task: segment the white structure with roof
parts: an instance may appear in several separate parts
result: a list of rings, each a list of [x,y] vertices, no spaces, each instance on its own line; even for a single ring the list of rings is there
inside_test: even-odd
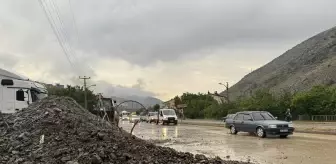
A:
[[[15,74],[0,68],[0,83],[1,81],[0,88],[0,112],[5,113],[14,113],[14,112],[22,109],[28,107],[28,105],[34,102],[47,96],[47,91],[45,87],[41,84],[37,82],[28,80],[28,79]]]

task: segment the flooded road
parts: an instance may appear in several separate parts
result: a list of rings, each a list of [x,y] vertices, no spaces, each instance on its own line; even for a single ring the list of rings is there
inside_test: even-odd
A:
[[[299,164],[297,163],[312,164],[320,163],[327,164],[332,164],[336,163],[336,160],[334,156],[336,153],[336,136],[330,135],[307,134],[301,133],[296,133],[286,139],[281,139],[276,137],[261,139],[247,133],[240,133],[237,135],[228,134],[228,130],[221,127],[198,126],[190,125],[166,126],[144,123],[140,123],[134,129],[133,134],[140,138],[148,140],[157,140],[158,145],[170,147],[180,151],[185,151],[193,153],[200,153],[209,156],[218,156],[224,159],[227,158],[237,160],[249,161],[262,164]],[[126,121],[120,123],[120,126],[129,133],[132,125]]]

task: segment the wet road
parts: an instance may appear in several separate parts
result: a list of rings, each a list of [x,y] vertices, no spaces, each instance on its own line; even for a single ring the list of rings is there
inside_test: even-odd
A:
[[[246,161],[249,160],[252,162],[263,164],[297,164],[301,163],[306,164],[314,164],[318,163],[329,164],[336,164],[336,159],[334,156],[336,153],[336,136],[330,135],[307,134],[301,133],[296,133],[286,139],[282,139],[275,137],[263,139],[259,139],[258,137],[245,133],[241,133],[237,135],[228,134],[228,130],[221,127],[198,126],[190,125],[166,126],[144,123],[140,123],[134,129],[133,134],[140,138],[154,140],[158,141],[158,145],[170,147],[180,151],[185,151],[193,153],[200,153],[209,156],[218,156],[224,159],[227,158]],[[129,133],[132,125],[126,121],[120,123],[120,126]]]

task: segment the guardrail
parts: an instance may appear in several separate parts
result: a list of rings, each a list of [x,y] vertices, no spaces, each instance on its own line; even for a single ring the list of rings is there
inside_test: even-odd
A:
[[[329,122],[336,121],[336,115],[312,115],[311,118],[312,121],[324,121]]]

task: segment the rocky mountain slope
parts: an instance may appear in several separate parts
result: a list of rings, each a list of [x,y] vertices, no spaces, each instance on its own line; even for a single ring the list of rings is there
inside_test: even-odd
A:
[[[275,92],[279,92],[284,89],[294,92],[295,91],[302,91],[310,89],[312,86],[321,84],[328,85],[335,85],[336,83],[336,27],[334,27],[316,35],[297,45],[280,56],[269,63],[247,75],[240,81],[230,88],[230,94],[232,99],[242,95],[248,95],[252,92],[262,88],[266,88]]]

